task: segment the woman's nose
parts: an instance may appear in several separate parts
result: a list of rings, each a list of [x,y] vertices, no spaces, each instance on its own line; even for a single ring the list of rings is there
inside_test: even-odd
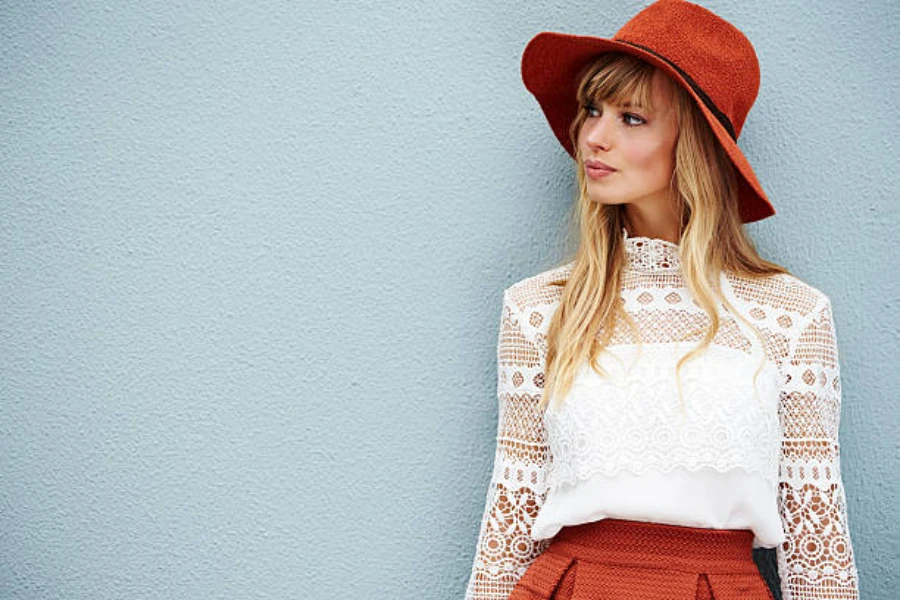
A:
[[[585,142],[592,148],[597,148],[605,150],[609,149],[612,139],[612,132],[611,130],[612,120],[606,113],[585,122]]]

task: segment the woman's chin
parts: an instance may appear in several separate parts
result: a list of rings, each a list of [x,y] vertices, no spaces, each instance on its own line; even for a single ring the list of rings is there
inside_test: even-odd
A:
[[[618,205],[627,203],[627,199],[619,197],[611,196],[607,194],[588,194],[588,198],[591,202],[606,205]]]

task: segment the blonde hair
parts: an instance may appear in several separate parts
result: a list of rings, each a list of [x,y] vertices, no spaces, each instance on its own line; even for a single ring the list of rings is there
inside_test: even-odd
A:
[[[612,338],[618,318],[622,317],[639,340],[637,327],[620,302],[619,293],[625,259],[623,229],[626,223],[625,205],[607,205],[588,199],[577,137],[587,115],[585,106],[603,101],[620,104],[630,101],[646,106],[651,106],[651,82],[657,68],[628,54],[606,53],[582,70],[577,95],[580,109],[569,130],[576,153],[578,195],[572,216],[572,237],[579,240],[568,279],[551,283],[563,287],[561,301],[548,326],[544,392],[540,407],[546,407],[554,398],[554,406],[559,406],[571,387],[577,371],[586,360],[600,376],[608,375],[596,361]],[[739,217],[738,186],[733,165],[688,91],[671,81],[678,128],[671,190],[681,225],[681,263],[685,285],[701,308],[709,315],[710,325],[700,343],[679,359],[675,372],[681,397],[680,370],[685,363],[699,356],[712,343],[721,324],[716,299],[723,301],[727,309],[759,336],[758,330],[724,297],[719,278],[723,271],[756,279],[789,271],[759,256]]]

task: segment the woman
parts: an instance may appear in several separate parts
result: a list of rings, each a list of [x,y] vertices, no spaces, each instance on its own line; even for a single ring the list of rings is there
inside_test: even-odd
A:
[[[837,439],[841,393],[834,324],[829,297],[758,255],[742,226],[775,213],[736,141],[759,86],[759,69],[751,43],[738,29],[704,8],[678,0],[660,0],[638,13],[612,40],[552,33],[536,35],[523,55],[523,77],[563,146],[575,158],[580,192],[576,208],[581,241],[572,260],[505,289],[498,349],[499,422],[495,462],[467,599],[662,598],[773,598],[752,559],[752,547],[776,547],[783,598],[858,598],[857,577],[848,531]]]

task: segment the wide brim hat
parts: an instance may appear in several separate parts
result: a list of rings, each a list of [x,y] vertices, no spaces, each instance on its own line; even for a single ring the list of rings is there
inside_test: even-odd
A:
[[[735,167],[737,178],[740,216],[744,223],[755,222],[776,213],[737,141],[749,111],[758,94],[760,75],[758,59],[749,39],[733,25],[705,8],[683,0],[660,0],[645,8],[624,25],[611,39],[551,32],[540,33],[527,44],[522,57],[522,76],[526,87],[537,99],[556,137],[570,155],[576,156],[568,131],[579,110],[577,98],[578,78],[584,67],[603,53],[611,51],[623,52],[643,60],[661,70],[689,92]]]

